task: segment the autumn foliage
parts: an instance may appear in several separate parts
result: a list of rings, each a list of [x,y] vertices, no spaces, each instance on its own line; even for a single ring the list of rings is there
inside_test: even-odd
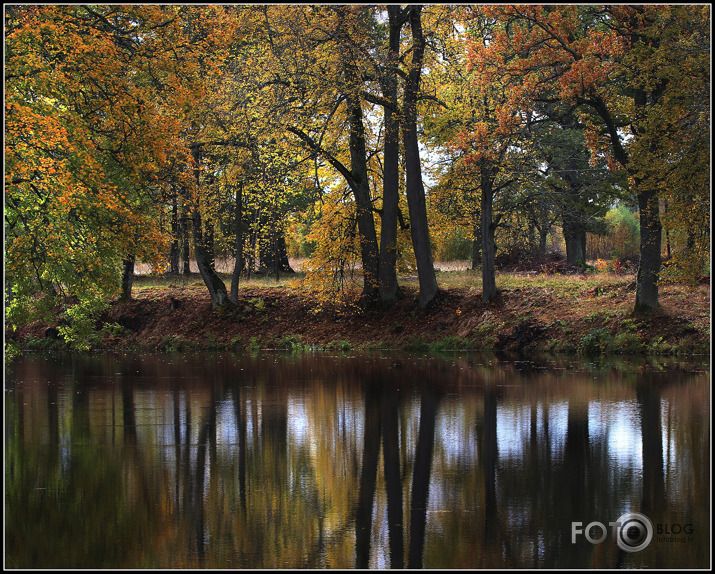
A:
[[[215,306],[236,304],[240,277],[259,269],[272,272],[292,229],[312,245],[307,282],[327,302],[362,287],[363,300],[393,302],[399,293],[395,269],[418,269],[422,306],[438,294],[431,257],[450,240],[473,246],[472,263],[484,270],[485,299],[498,296],[492,269],[495,252],[536,253],[561,229],[569,249],[577,244],[586,263],[586,234],[608,234],[607,211],[627,208],[639,217],[636,309],[658,306],[658,284],[663,278],[694,283],[708,270],[710,209],[709,6],[521,5],[396,7],[332,6],[15,5],[5,10],[5,189],[6,281],[10,317],[58,304],[98,308],[119,292],[122,274],[134,260],[152,264],[154,272],[178,271],[179,252],[187,267],[191,248]],[[213,267],[216,253],[236,262],[230,293]],[[389,290],[378,282],[392,276]]]

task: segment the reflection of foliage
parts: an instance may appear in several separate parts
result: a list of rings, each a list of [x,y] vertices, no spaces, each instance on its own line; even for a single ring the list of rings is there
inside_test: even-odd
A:
[[[54,466],[49,460],[46,446],[28,447],[12,442],[6,453],[6,460],[15,470],[5,475],[5,494],[6,524],[13,524],[6,534],[6,566],[22,568],[80,568],[99,569],[143,564],[152,552],[142,541],[151,538],[157,510],[148,513],[142,498],[131,495],[126,483],[127,471],[120,460],[105,450],[78,446],[72,448],[69,461],[71,472],[61,466],[55,457]]]
[[[678,513],[697,524],[708,524],[708,510],[696,495],[708,486],[707,375],[659,374],[660,362],[636,370],[630,361],[563,361],[553,371],[510,362],[497,368],[457,354],[444,361],[400,361],[399,375],[392,357],[363,369],[366,357],[332,359],[322,356],[272,354],[234,364],[152,358],[95,358],[72,363],[73,375],[140,372],[141,380],[172,381],[170,386],[132,391],[131,379],[109,385],[75,386],[67,394],[46,382],[45,361],[19,364],[18,379],[25,381],[7,401],[6,484],[6,566],[21,568],[350,568],[355,566],[358,492],[366,448],[366,373],[387,375],[403,389],[393,395],[373,385],[373,414],[394,403],[394,435],[398,440],[404,519],[411,511],[410,493],[423,415],[417,389],[406,381],[453,385],[461,390],[443,395],[436,412],[423,566],[427,568],[613,566],[618,558],[616,544],[575,552],[558,518],[595,511],[606,519],[619,516],[624,504],[640,504],[643,494],[642,464],[613,442],[612,422],[632,435],[668,438],[669,464],[657,466],[675,493],[691,493],[677,499]],[[379,457],[370,524],[370,568],[387,554],[387,479],[382,440],[378,440]],[[670,559],[681,565],[699,565],[708,553],[678,545]],[[627,567],[653,563],[654,555],[627,556]],[[669,414],[644,427],[642,413],[659,414],[664,403]],[[653,509],[673,523],[678,519],[665,503]],[[58,380],[63,380],[71,367],[50,364]],[[647,402],[635,390],[645,382],[654,396]],[[411,521],[404,520],[405,551],[409,546]],[[484,446],[498,443],[497,456],[488,456]],[[534,540],[542,541],[548,551],[533,553]],[[30,372],[41,382],[33,386]]]

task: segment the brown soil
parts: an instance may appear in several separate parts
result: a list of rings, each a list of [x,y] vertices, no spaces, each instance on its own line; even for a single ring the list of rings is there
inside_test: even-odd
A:
[[[522,287],[503,290],[496,301],[483,303],[480,290],[463,287],[444,287],[439,297],[428,309],[418,309],[416,286],[403,287],[404,297],[391,307],[365,310],[354,307],[316,311],[315,304],[302,290],[285,287],[242,288],[237,308],[213,310],[205,290],[199,285],[137,289],[137,298],[127,302],[114,302],[97,325],[119,324],[123,329],[105,330],[97,347],[111,349],[152,350],[272,348],[449,349],[482,348],[518,352],[543,351],[568,351],[708,354],[710,331],[710,284],[690,289],[668,284],[661,288],[662,308],[649,316],[633,316],[634,283],[626,281],[594,288],[574,274],[573,290],[568,293],[530,286],[526,276]],[[36,323],[22,328],[11,336],[21,344],[58,336],[49,323]]]

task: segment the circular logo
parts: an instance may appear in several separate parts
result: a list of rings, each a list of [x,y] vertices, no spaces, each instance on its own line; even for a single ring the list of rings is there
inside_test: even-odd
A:
[[[617,544],[622,550],[630,552],[637,552],[646,548],[650,543],[653,537],[653,527],[651,521],[644,515],[637,513],[626,513],[618,519],[619,526],[617,536]]]

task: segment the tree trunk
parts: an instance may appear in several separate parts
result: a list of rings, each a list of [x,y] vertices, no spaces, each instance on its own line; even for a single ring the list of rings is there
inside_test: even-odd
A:
[[[243,244],[242,221],[242,192],[243,190],[242,183],[240,183],[236,193],[235,212],[235,260],[229,298],[234,304],[238,304],[238,295],[240,276],[243,266]]]
[[[203,245],[205,258],[212,268],[215,268],[215,227],[213,219],[203,219],[204,226]]]
[[[475,218],[473,229],[472,252],[471,263],[471,269],[476,270],[480,266],[481,260],[481,224],[478,218]],[[481,217],[481,214],[478,215]]]
[[[201,216],[196,209],[193,214],[194,248],[196,261],[199,272],[210,294],[213,309],[225,304],[229,300],[227,291],[223,282],[216,272],[207,255],[205,249],[201,226]]]
[[[666,244],[666,258],[669,262],[672,256],[671,249],[670,234],[668,229],[666,228],[665,232]],[[667,220],[668,208],[668,203],[667,198],[664,202],[664,216]]]
[[[568,184],[564,202],[561,211],[564,238],[566,247],[567,261],[568,265],[581,266],[585,265],[586,259],[586,216],[580,199],[583,193],[583,185],[576,175],[579,165],[576,157],[570,157],[565,165],[569,169],[561,175]],[[566,127],[572,126],[573,117],[569,117],[561,123]]]
[[[389,48],[385,84],[383,88],[385,98],[393,104],[394,110],[386,106],[384,110],[385,135],[384,146],[383,187],[383,209],[381,227],[379,272],[379,289],[381,302],[393,302],[398,298],[399,290],[396,267],[397,255],[397,222],[399,203],[399,122],[397,114],[397,79],[395,67],[399,56],[399,43],[402,24],[400,17],[401,8],[390,4],[387,8],[390,22]]]
[[[280,270],[281,260],[279,250],[279,244],[275,231],[272,240],[272,252],[274,267],[275,278],[277,283],[280,281]]]
[[[432,257],[427,216],[425,195],[422,178],[417,129],[417,112],[416,105],[421,73],[421,69],[425,46],[425,42],[421,26],[421,6],[411,6],[409,10],[413,42],[413,58],[404,91],[404,114],[403,135],[405,153],[406,175],[406,189],[410,218],[411,237],[417,265],[420,290],[419,297],[419,306],[423,308],[433,301],[439,292]]]
[[[287,251],[287,246],[283,232],[276,229],[274,224],[274,228],[259,246],[259,270],[267,275],[285,273],[294,273],[289,263]]]
[[[202,231],[202,223],[200,214],[198,210],[198,206],[194,205],[192,216],[195,255],[198,269],[211,297],[212,306],[214,309],[228,302],[230,303],[225,285],[214,269],[210,256],[207,252]],[[194,147],[192,151],[197,188],[200,186],[200,148]]]
[[[182,272],[185,276],[190,274],[190,254],[189,231],[189,219],[187,215],[187,210],[182,201],[180,223],[180,229],[182,257]]]
[[[636,299],[634,312],[638,313],[653,310],[659,306],[658,278],[661,264],[661,256],[662,228],[659,215],[659,204],[656,189],[642,189],[636,179],[636,185],[640,219],[640,258],[636,284]]]
[[[172,216],[171,223],[172,241],[170,253],[170,273],[175,275],[179,273],[179,224],[178,203],[176,195],[174,192],[172,199]]]
[[[259,239],[259,235],[258,231],[261,215],[261,209],[254,209],[253,228],[250,238],[250,246],[247,263],[247,280],[250,281],[252,274],[255,269],[255,262],[256,250]]]
[[[277,239],[278,243],[278,254],[280,265],[280,272],[292,274],[295,272],[290,265],[287,249],[287,245],[284,232],[279,234]]]
[[[586,259],[585,246],[584,246],[586,234],[585,228],[581,225],[577,215],[565,213],[563,217],[563,231],[566,249],[567,261],[568,265],[580,266],[584,264]]]
[[[362,107],[358,94],[348,94],[347,99],[348,103],[350,128],[349,144],[351,160],[351,172],[353,180],[352,188],[356,202],[358,232],[360,237],[361,257],[364,280],[362,295],[363,299],[371,300],[379,296],[378,280],[379,272],[379,259],[377,238],[373,216],[369,185]]]
[[[544,255],[546,252],[546,248],[547,238],[549,230],[545,225],[543,228],[538,228],[539,236],[539,254]]]
[[[480,167],[481,185],[481,235],[482,257],[482,279],[483,287],[482,300],[486,302],[495,298],[498,294],[495,281],[495,225],[493,219],[493,186],[492,165],[486,160],[481,160],[482,164]]]
[[[123,271],[121,285],[121,291],[120,300],[127,301],[132,299],[132,290],[134,274],[135,260],[135,256],[132,255],[123,260]]]

